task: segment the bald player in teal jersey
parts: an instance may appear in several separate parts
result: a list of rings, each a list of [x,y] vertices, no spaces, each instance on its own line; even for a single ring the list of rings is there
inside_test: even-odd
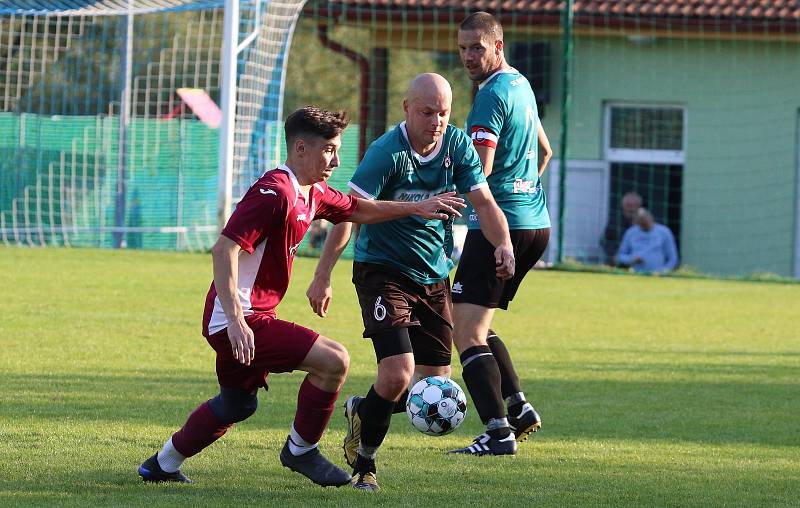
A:
[[[479,86],[467,122],[467,129],[479,155],[493,196],[507,218],[516,261],[516,275],[506,281],[494,277],[485,259],[489,244],[479,229],[484,218],[479,211],[467,209],[468,233],[452,287],[455,325],[454,338],[462,362],[463,377],[486,431],[468,446],[451,452],[476,455],[503,455],[516,453],[517,444],[541,426],[541,419],[531,404],[527,402],[507,348],[490,328],[495,308],[507,309],[523,279],[543,254],[549,240],[550,222],[540,177],[552,153],[545,133],[539,120],[535,96],[528,80],[504,60],[502,27],[495,17],[485,12],[477,12],[466,18],[459,27],[458,46],[461,59],[470,77]]]
[[[361,229],[356,245],[353,279],[361,306],[365,337],[372,340],[378,363],[377,379],[365,397],[353,396],[345,404],[348,431],[344,441],[345,457],[354,470],[354,488],[369,491],[377,490],[375,456],[388,431],[392,414],[405,410],[405,394],[413,379],[433,375],[450,376],[453,325],[449,278],[448,225],[440,221],[395,220],[378,227],[371,225]],[[465,194],[482,218],[481,228],[493,248],[488,254],[493,277],[513,277],[514,260],[505,217],[491,196],[473,143],[464,132],[448,124],[452,95],[448,81],[436,74],[421,74],[411,82],[403,104],[405,121],[372,143],[349,184],[353,194],[366,199],[415,201],[454,189]],[[350,228],[347,222],[334,227],[326,243],[308,294],[310,304],[316,313],[324,317],[331,299],[330,276],[334,264],[349,240]]]

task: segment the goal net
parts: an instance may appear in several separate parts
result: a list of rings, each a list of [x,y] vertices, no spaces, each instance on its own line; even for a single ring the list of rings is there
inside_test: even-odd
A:
[[[218,234],[220,105],[224,10],[224,1],[156,0],[81,1],[55,0],[39,2],[9,1],[0,5],[0,238],[5,244],[150,248],[188,250],[208,249]],[[234,85],[237,89],[234,121],[231,193],[235,201],[266,166],[277,163],[279,155],[282,90],[286,53],[301,3],[288,1],[244,0],[240,2]]]

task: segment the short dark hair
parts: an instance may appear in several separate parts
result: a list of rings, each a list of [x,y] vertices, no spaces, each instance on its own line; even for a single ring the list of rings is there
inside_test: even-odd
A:
[[[485,34],[491,34],[495,36],[495,40],[503,40],[503,31],[502,26],[496,17],[489,13],[481,11],[478,11],[470,15],[462,21],[459,27],[460,30],[469,31],[475,30]]]
[[[338,135],[347,127],[349,120],[347,113],[343,110],[332,112],[312,106],[305,106],[295,111],[288,116],[285,122],[285,135],[287,147],[297,138],[301,136],[308,135],[316,136],[328,140],[332,139]]]

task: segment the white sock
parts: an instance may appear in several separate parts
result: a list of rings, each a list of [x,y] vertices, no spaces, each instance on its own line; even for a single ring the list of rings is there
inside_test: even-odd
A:
[[[310,443],[304,440],[295,429],[293,424],[292,426],[288,440],[289,451],[296,456],[303,454],[317,447],[319,443]]]
[[[175,449],[172,442],[171,436],[164,445],[161,451],[158,452],[157,457],[158,463],[162,470],[168,473],[172,473],[178,471],[186,458]]]
[[[377,453],[378,447],[367,447],[363,445],[363,442],[361,442],[357,450],[358,455],[360,455],[365,458],[375,460]]]

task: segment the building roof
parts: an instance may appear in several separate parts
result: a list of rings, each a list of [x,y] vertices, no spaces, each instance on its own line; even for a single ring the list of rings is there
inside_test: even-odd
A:
[[[224,0],[3,0],[0,4],[0,14],[33,15],[117,15],[129,12],[136,14],[206,8],[219,8],[224,7]]]
[[[800,32],[800,0],[574,0],[574,18],[576,26],[604,23],[608,26],[632,26],[636,27],[735,30],[739,29]],[[492,12],[503,20],[530,25],[558,25],[565,2],[561,0],[308,0],[304,9],[326,15],[344,15],[348,18],[362,20],[402,20],[408,22],[441,21],[452,22],[452,14],[480,10]],[[222,8],[225,0],[3,0],[0,4],[0,14],[38,14],[100,15],[125,13],[130,7],[133,13],[206,8]],[[240,0],[242,4],[252,4],[256,0]]]
[[[744,19],[793,20],[800,20],[800,0],[574,0],[574,11],[575,15],[619,15],[645,17],[662,16],[668,17],[721,18],[727,17]],[[404,9],[425,8],[455,10],[483,10],[500,13],[504,12],[551,14],[559,14],[566,2],[555,0],[328,0],[332,4],[376,7],[384,9]]]
[[[800,0],[573,0],[573,26],[627,31],[648,30],[689,33],[699,33],[709,36],[715,33],[724,32],[735,38],[746,37],[770,38],[776,35],[791,36],[800,33]],[[558,27],[561,23],[561,14],[566,2],[561,0],[309,0],[305,7],[305,12],[342,21],[365,23],[388,22],[453,24],[454,15],[461,17],[466,12],[482,10],[495,14],[502,23],[533,28]]]
[[[580,1],[576,2],[576,11],[592,14],[611,14],[643,16],[712,17],[732,17],[744,19],[768,19],[772,20],[785,19],[800,20],[800,0],[646,0],[634,1],[630,0],[614,1]]]

